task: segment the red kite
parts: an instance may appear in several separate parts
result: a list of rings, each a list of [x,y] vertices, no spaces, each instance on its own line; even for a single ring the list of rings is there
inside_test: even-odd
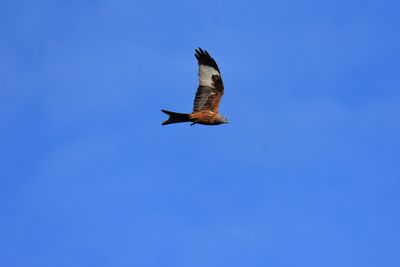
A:
[[[217,125],[225,123],[228,123],[227,119],[218,112],[219,104],[224,92],[224,87],[220,72],[215,60],[212,58],[206,50],[204,51],[200,48],[195,50],[195,56],[198,61],[199,69],[198,73],[199,81],[199,85],[195,96],[193,110],[192,114],[178,113],[165,110],[160,110],[170,116],[168,120],[164,121],[162,125],[185,122],[192,122],[192,124]]]

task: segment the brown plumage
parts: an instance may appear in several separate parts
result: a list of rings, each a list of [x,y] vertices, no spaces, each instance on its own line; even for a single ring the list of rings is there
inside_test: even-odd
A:
[[[199,69],[198,73],[199,81],[199,85],[194,99],[193,112],[190,114],[179,113],[163,110],[161,110],[169,116],[168,120],[164,121],[161,125],[184,122],[192,122],[192,124],[216,125],[220,124],[227,123],[227,119],[218,112],[219,104],[224,92],[224,87],[220,72],[217,64],[207,51],[200,48],[195,50],[195,56],[198,61]]]

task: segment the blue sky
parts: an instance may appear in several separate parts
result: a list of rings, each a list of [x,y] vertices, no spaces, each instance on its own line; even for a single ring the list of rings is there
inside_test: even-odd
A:
[[[285,266],[400,266],[400,33],[399,2],[393,1],[205,1],[1,1],[0,6],[0,209],[0,266],[23,266]],[[181,112],[190,112],[197,85],[197,64],[193,54],[196,47],[207,49],[218,62],[225,83],[225,94],[219,110],[230,120],[229,124],[216,127],[180,125],[160,126],[165,117],[160,108]]]

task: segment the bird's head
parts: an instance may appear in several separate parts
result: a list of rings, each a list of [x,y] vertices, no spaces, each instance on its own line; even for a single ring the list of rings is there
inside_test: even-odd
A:
[[[216,117],[218,123],[221,124],[228,124],[228,122],[227,118],[220,114],[219,113]]]

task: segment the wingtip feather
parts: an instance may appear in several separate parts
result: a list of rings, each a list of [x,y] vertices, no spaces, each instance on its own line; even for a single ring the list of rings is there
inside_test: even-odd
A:
[[[217,64],[215,60],[211,56],[208,52],[207,50],[203,50],[203,49],[199,47],[200,48],[195,49],[195,56],[197,60],[199,65],[203,65],[210,66],[217,70],[219,72],[220,72]]]

